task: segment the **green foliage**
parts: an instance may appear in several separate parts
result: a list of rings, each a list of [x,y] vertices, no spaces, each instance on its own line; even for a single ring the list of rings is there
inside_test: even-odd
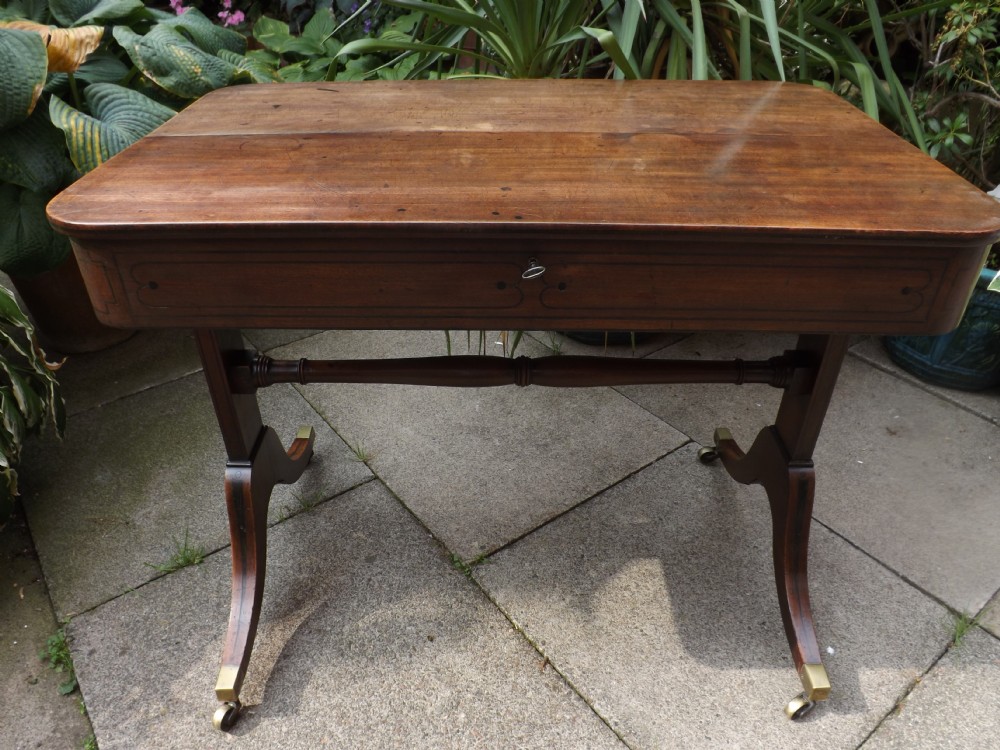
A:
[[[409,12],[410,31],[387,26],[376,36],[349,41],[335,55],[355,62],[377,55],[395,55],[381,65],[362,65],[363,77],[405,77],[475,75],[517,77],[607,76],[617,78],[658,78],[795,80],[831,89],[860,105],[872,117],[884,119],[921,147],[926,147],[925,131],[915,115],[907,91],[895,71],[881,11],[875,0],[815,0],[783,5],[774,0],[726,1],[709,4],[696,0],[560,0],[556,2],[493,0],[385,0],[384,4]],[[320,72],[299,62],[313,77]],[[940,6],[933,0],[921,7]],[[297,52],[316,57],[300,47]]]
[[[9,29],[0,34],[0,70],[13,71],[10,75],[5,75],[0,83],[0,130],[25,120],[26,113],[30,112],[45,80],[48,63],[45,44],[39,34],[17,29]]]
[[[146,564],[162,574],[171,573],[186,567],[200,564],[205,559],[206,551],[203,547],[191,545],[189,538],[189,532],[186,528],[182,541],[173,537],[174,551],[170,557],[164,564]]]
[[[39,652],[39,657],[42,661],[46,661],[53,670],[65,677],[59,686],[59,694],[68,695],[77,690],[78,684],[72,659],[64,630],[60,628],[56,633],[48,638],[45,647]]]
[[[460,76],[662,78],[792,80],[831,89],[985,187],[997,183],[990,177],[998,140],[995,123],[1000,114],[996,80],[1000,66],[996,39],[1000,0],[967,0],[946,10],[948,0],[907,0],[890,12],[877,0],[806,0],[792,4],[766,0],[724,0],[710,4],[697,0],[523,0],[385,0],[381,3],[294,3],[297,14],[311,7],[314,13],[299,25],[262,17],[254,27],[254,36],[264,49],[248,53],[264,73],[275,70],[279,79],[298,81]],[[363,30],[351,24],[372,7],[391,8],[393,13]],[[927,39],[916,76],[910,67],[916,38]]]
[[[67,141],[72,162],[80,172],[88,172],[169,119],[175,112],[134,90],[109,83],[96,83],[87,87],[83,96],[91,115],[86,114],[55,97],[49,100],[49,113],[52,123],[71,136]]]
[[[169,119],[179,107],[215,88],[243,82],[276,79],[247,56],[245,36],[215,24],[193,7],[179,16],[148,8],[139,0],[15,0],[0,9],[0,216],[0,271],[27,277],[54,268],[68,256],[69,243],[53,231],[44,216],[44,206],[59,190]]]
[[[348,45],[341,51],[342,55],[362,52],[396,50],[418,53],[426,58],[420,70],[448,55],[456,62],[465,57],[474,62],[471,73],[518,78],[558,77],[577,62],[580,34],[597,9],[597,0],[522,0],[518,2],[495,0],[473,3],[466,0],[439,0],[433,3],[422,0],[386,0],[387,4],[424,15],[441,26],[441,31],[434,30],[420,41],[409,41],[391,33],[384,33],[377,39],[359,40]],[[475,47],[462,46],[468,34],[475,39]]]
[[[974,617],[966,612],[951,615],[953,619],[952,626],[952,644],[956,647],[961,646],[964,639],[968,634],[972,630],[979,625],[979,616]]]
[[[488,553],[483,552],[474,559],[466,562],[458,555],[452,552],[449,557],[450,562],[453,568],[463,573],[467,578],[472,579],[474,570],[478,565],[482,564],[488,560]]]
[[[410,40],[418,17],[385,8],[385,4],[370,1],[362,3],[338,3],[331,7],[320,7],[297,32],[286,22],[263,15],[253,26],[253,38],[264,48],[247,54],[262,70],[269,70],[275,79],[285,81],[354,80],[370,77],[399,78],[409,71],[415,60],[404,61],[405,55],[380,55],[378,45],[368,49],[356,49],[343,52],[345,45],[372,40],[368,37],[378,28],[382,34],[398,40]]]
[[[350,456],[351,460],[366,464],[373,459],[374,454],[365,447],[363,441],[360,441],[356,444],[347,443],[352,455]]]
[[[927,133],[930,153],[981,187],[989,189],[1000,183],[1000,45],[996,44],[1000,21],[1000,0],[964,0],[938,9],[913,15],[914,2],[903,5],[904,14],[893,23],[897,36],[907,40],[898,54],[901,70],[906,63],[912,79],[913,99],[917,120]]]
[[[16,467],[20,459],[22,444],[28,435],[38,433],[50,422],[60,437],[65,427],[65,409],[54,374],[59,366],[46,361],[34,338],[34,330],[29,320],[17,305],[12,293],[0,286],[0,399],[0,526],[9,518],[18,489]]]

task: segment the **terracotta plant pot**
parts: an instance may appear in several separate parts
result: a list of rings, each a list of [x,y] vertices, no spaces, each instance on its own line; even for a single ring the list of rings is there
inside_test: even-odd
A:
[[[71,254],[66,260],[54,269],[32,277],[10,277],[35,326],[39,341],[48,353],[75,354],[98,351],[122,342],[134,334],[133,330],[111,328],[99,322],[94,313],[75,257]]]

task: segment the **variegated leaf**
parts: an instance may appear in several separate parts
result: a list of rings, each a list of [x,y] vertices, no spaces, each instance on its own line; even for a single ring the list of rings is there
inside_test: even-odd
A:
[[[47,54],[49,72],[74,72],[100,44],[104,31],[101,26],[85,26],[68,29],[53,27],[28,21],[15,21],[0,25],[0,29],[4,27],[34,32],[40,35],[44,42]]]
[[[249,80],[250,75],[231,64],[202,50],[175,30],[159,24],[144,36],[136,34],[126,27],[114,27],[114,37],[126,51],[134,64],[149,78],[168,92],[183,98],[193,99],[242,79]]]
[[[171,109],[155,102],[139,92],[109,83],[98,83],[86,87],[85,97],[92,115],[84,114],[57,98],[52,98],[49,109],[52,122],[64,132],[72,161],[81,172],[89,171],[168,120],[175,114]]]
[[[0,26],[0,70],[3,74],[0,78],[0,131],[25,119],[31,114],[42,91],[46,77],[48,65],[44,42],[37,33]]]
[[[65,140],[61,131],[53,126],[43,108],[37,108],[28,119],[4,131],[0,141],[0,181],[13,183],[40,193],[54,193],[70,182],[75,170],[67,157]]]
[[[180,31],[204,51],[214,55],[224,50],[239,54],[243,54],[246,50],[246,39],[242,34],[215,24],[197,9],[192,7],[185,10],[182,14],[160,21],[158,25],[169,27]]]
[[[140,0],[49,0],[50,11],[57,21],[65,27],[78,26],[99,21],[106,21],[123,18],[136,11],[143,9],[144,3]]]
[[[70,254],[70,244],[65,236],[55,233],[46,219],[45,206],[52,197],[52,193],[38,193],[24,189],[11,183],[0,183],[0,215],[5,219],[0,224],[0,270],[8,274],[33,275],[55,267]]]

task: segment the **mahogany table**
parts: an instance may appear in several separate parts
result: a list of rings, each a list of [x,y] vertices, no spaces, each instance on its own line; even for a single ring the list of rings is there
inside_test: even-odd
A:
[[[804,691],[786,710],[795,718],[830,693],[810,613],[806,565],[814,486],[813,452],[850,334],[926,334],[947,332],[958,322],[990,242],[1000,236],[1000,205],[836,96],[813,87],[772,83],[453,80],[241,86],[209,93],[149,136],[68,188],[48,206],[53,225],[70,236],[99,319],[115,327],[193,327],[228,456],[225,477],[233,556],[232,608],[218,682],[216,725],[226,730],[235,721],[260,611],[265,565],[266,510],[273,484],[295,482],[311,457],[313,434],[304,427],[286,452],[274,431],[263,424],[254,392],[277,382],[376,382],[460,386],[518,385],[585,386],[663,382],[767,383],[784,391],[777,415],[745,454],[724,428],[700,456],[706,463],[718,458],[736,481],[765,488],[773,519],[773,557],[781,617]],[[366,329],[433,328],[668,331],[780,331],[800,334],[796,348],[765,361],[627,361],[590,357],[454,357],[361,361],[274,361],[244,349],[239,327]]]

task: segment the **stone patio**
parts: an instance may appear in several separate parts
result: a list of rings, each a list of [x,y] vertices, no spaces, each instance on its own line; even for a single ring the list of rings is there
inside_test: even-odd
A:
[[[816,454],[818,485],[810,557],[813,610],[834,693],[799,723],[787,721],[781,708],[800,690],[780,622],[771,567],[769,513],[762,489],[735,484],[720,467],[699,464],[695,452],[723,424],[745,443],[773,416],[779,393],[765,386],[688,386],[575,389],[463,389],[349,385],[270,388],[261,395],[265,419],[289,440],[300,423],[317,428],[316,458],[297,485],[276,488],[271,503],[267,587],[255,652],[244,689],[245,714],[229,735],[212,729],[213,690],[228,612],[230,551],[222,491],[223,450],[190,334],[144,332],[111,351],[72,358],[62,376],[70,416],[66,439],[37,441],[26,449],[21,481],[27,528],[14,522],[3,531],[6,570],[0,595],[0,693],[7,709],[0,721],[0,748],[79,748],[91,729],[76,707],[81,695],[100,750],[236,748],[866,748],[1000,748],[1000,391],[972,394],[929,387],[896,370],[873,338],[857,339],[851,348]],[[247,331],[247,339],[278,357],[366,357],[444,354],[443,333]],[[772,356],[793,343],[787,336],[664,336],[610,355],[662,357]],[[64,698],[36,653],[65,620],[81,692]],[[518,353],[594,353],[594,349],[545,333],[526,336]],[[203,563],[167,574],[156,569],[184,542],[208,552]],[[952,644],[957,612],[980,617],[957,646]]]

